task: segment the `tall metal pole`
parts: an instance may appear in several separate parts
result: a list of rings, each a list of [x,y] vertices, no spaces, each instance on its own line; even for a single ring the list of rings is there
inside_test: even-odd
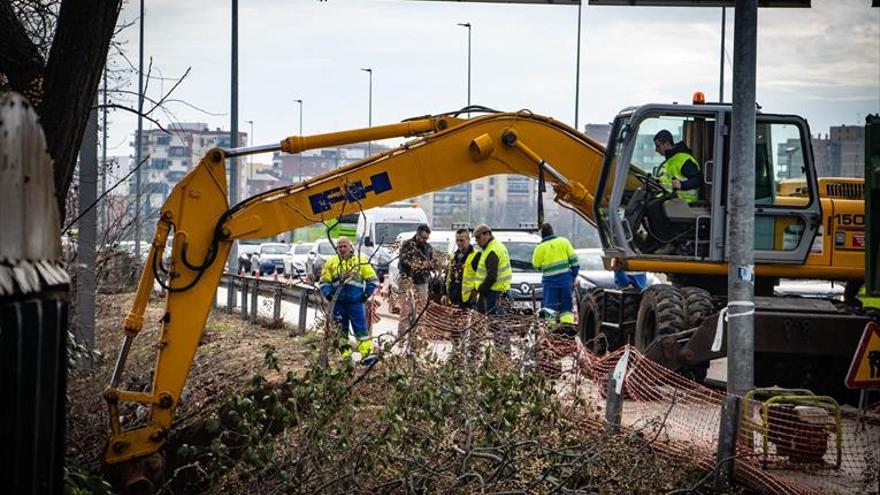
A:
[[[372,80],[373,68],[363,68],[360,70],[367,72],[369,75],[369,87],[368,110],[368,126],[371,127],[372,125]],[[372,155],[371,148],[371,140],[368,143],[368,155]]]
[[[722,7],[721,35],[720,58],[720,67],[719,90],[719,102],[724,102],[724,85],[725,63],[725,48],[726,26],[726,7]]]
[[[254,146],[254,124],[253,120],[244,121],[249,124],[249,129],[250,133],[249,138],[249,142],[250,146]],[[250,181],[253,177],[254,172],[253,167],[253,154],[250,154],[248,162],[248,171],[247,176]],[[249,190],[242,191],[245,196],[249,195]]]
[[[468,69],[467,71],[468,75],[467,92],[468,94],[467,99],[467,103],[469,107],[471,104],[471,96],[472,66],[472,27],[470,23],[467,24],[468,32]]]
[[[471,23],[458,23],[458,25],[467,28],[468,32],[468,45],[467,68],[467,106],[470,107],[471,103],[471,77],[472,73],[471,70],[472,64],[471,66],[472,28]],[[471,222],[471,191],[472,183],[468,182],[466,185],[466,220],[469,226]],[[470,117],[470,112],[468,112],[468,117]]]
[[[230,134],[230,146],[234,148],[238,147],[238,0],[231,0],[231,82],[231,111]],[[238,187],[239,172],[238,167],[238,159],[234,157],[229,159],[229,200],[230,206],[238,203],[239,194]],[[237,263],[237,243],[233,242],[229,257],[229,263],[230,271],[234,271],[234,263]]]
[[[467,28],[468,34],[468,44],[467,67],[467,106],[471,106],[471,62],[472,58],[471,57],[472,26],[469,22],[467,23],[459,23],[456,25]]]
[[[134,207],[135,245],[135,263],[141,263],[141,220],[140,216],[141,204],[142,174],[141,175],[142,148],[143,116],[144,94],[143,66],[144,64],[144,0],[140,0],[140,7],[139,37],[138,94],[138,108],[135,160],[134,166],[137,167],[135,174],[136,178],[136,187]]]
[[[303,116],[303,99],[296,99],[295,102],[299,104],[299,135],[302,136],[303,134],[302,118]],[[299,178],[299,182],[302,183],[303,181],[303,172],[302,157],[302,153],[298,153],[297,158],[298,158]]]
[[[581,50],[581,16],[582,2],[578,2],[577,34],[576,55],[576,72],[575,97],[574,128],[580,131],[579,126],[579,88],[580,72]]]
[[[581,36],[582,14],[582,2],[579,2],[577,12],[577,29],[576,52],[576,74],[574,116],[574,126],[579,132],[579,89],[581,53]],[[576,240],[577,216],[574,210],[572,210],[572,231],[571,236],[573,242],[577,242]]]
[[[729,235],[729,263],[728,278],[727,389],[729,393],[743,396],[754,384],[754,216],[756,117],[755,101],[757,26],[757,0],[737,0],[735,13],[733,85],[731,144],[731,167],[728,186],[731,193],[727,227]]]
[[[107,130],[108,124],[107,119],[108,111],[107,107],[108,99],[107,72],[106,61],[103,73],[103,97],[102,120],[102,148],[101,171],[101,195],[106,194],[107,188]],[[100,205],[100,213],[99,217],[101,226],[105,237],[109,224],[107,201],[105,196]]]
[[[96,268],[97,211],[92,207],[97,198],[98,166],[98,113],[94,108],[89,114],[80,150],[79,177],[79,213],[81,217],[78,222],[79,230],[77,246],[78,265],[77,270],[77,301],[76,305],[77,325],[76,335],[79,342],[90,350],[94,349],[95,337],[94,333],[95,327]],[[85,366],[91,366],[90,360],[79,364]],[[97,94],[95,99],[97,104]]]

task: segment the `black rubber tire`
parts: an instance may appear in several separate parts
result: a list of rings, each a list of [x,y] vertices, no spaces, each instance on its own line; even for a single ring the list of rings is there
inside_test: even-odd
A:
[[[625,290],[622,296],[623,310],[622,315],[617,314],[619,304],[609,304],[609,310],[616,312],[612,315],[610,312],[607,318],[616,320],[620,315],[622,318],[621,323],[636,321],[639,309],[641,299],[641,295],[634,291],[631,293]],[[625,345],[633,343],[634,335],[634,331],[631,325],[627,325],[617,334],[613,336],[607,336],[610,351],[612,352]]]
[[[595,287],[588,290],[581,300],[578,321],[578,333],[583,344],[597,354],[604,354],[607,349],[603,338],[596,338],[601,332],[601,323],[603,319],[602,311],[605,294],[602,288]]]
[[[613,351],[632,341],[632,335],[622,334],[618,331],[614,333],[608,333],[608,329],[603,329],[601,323],[604,319],[603,308],[616,319],[619,309],[619,301],[615,299],[609,299],[606,305],[603,305],[607,296],[602,288],[592,288],[584,296],[581,301],[578,322],[578,333],[581,337],[582,342],[598,355]],[[631,321],[635,319],[638,311],[638,298],[624,297],[624,305],[623,321]],[[604,338],[596,338],[599,334],[604,334]]]
[[[687,319],[688,328],[694,328],[700,326],[705,318],[717,312],[711,294],[707,291],[701,288],[695,287],[682,287],[679,290],[685,302],[685,308]]]
[[[658,284],[650,287],[643,293],[637,316],[634,343],[635,347],[641,352],[645,352],[658,336],[679,332],[687,329],[688,324],[684,298],[679,290],[674,286],[663,284]]]

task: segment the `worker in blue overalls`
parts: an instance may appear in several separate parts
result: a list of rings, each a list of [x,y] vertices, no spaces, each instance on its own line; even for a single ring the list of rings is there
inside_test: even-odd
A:
[[[333,321],[339,325],[344,342],[340,351],[343,358],[351,357],[352,351],[348,343],[349,323],[358,342],[358,351],[361,355],[361,364],[368,365],[375,361],[372,341],[369,336],[364,305],[376,289],[378,282],[377,274],[365,256],[353,252],[350,240],[344,236],[337,238],[336,247],[337,254],[330,257],[323,266],[320,282],[322,295],[330,301],[335,297],[336,301],[332,311]]]
[[[574,318],[572,296],[572,289],[579,270],[579,262],[572,246],[568,239],[560,236],[555,236],[551,225],[546,223],[541,226],[542,242],[537,246],[533,254],[532,265],[542,273],[543,298],[542,302],[544,307],[559,315],[559,322],[565,324],[574,324]]]

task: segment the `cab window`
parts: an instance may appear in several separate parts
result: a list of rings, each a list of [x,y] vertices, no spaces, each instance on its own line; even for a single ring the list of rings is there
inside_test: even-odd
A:
[[[786,123],[763,123],[759,122],[756,127],[755,184],[755,199],[756,205],[768,206],[807,207],[810,197],[807,185],[806,165],[800,128],[796,124]]]

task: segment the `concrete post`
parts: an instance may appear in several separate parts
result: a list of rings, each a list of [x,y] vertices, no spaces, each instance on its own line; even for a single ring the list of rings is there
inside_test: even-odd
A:
[[[755,98],[757,27],[757,0],[736,0],[734,35],[733,97],[729,186],[728,234],[729,258],[728,281],[728,331],[727,336],[728,350],[727,393],[743,396],[754,384],[754,222],[756,114]]]
[[[278,322],[281,318],[281,308],[283,289],[280,285],[275,288],[274,292],[273,305],[273,322]]]
[[[77,318],[76,333],[77,341],[91,352],[94,348],[96,281],[96,265],[97,211],[94,207],[97,197],[98,169],[98,118],[96,109],[92,109],[89,114],[80,150],[79,173],[79,212],[77,244],[77,290],[76,294],[77,302],[76,312]],[[90,366],[90,362],[77,363],[84,366]]]
[[[248,316],[248,286],[249,284],[247,278],[241,278],[241,301],[240,305],[241,311],[241,316],[243,320],[247,320]]]
[[[229,275],[227,286],[227,301],[226,312],[231,314],[234,310],[236,298],[236,275]]]
[[[250,304],[248,321],[253,324],[257,323],[258,315],[258,307],[259,285],[259,281],[255,280],[252,284],[252,288]]]
[[[306,331],[307,323],[307,314],[309,302],[309,290],[302,290],[299,301],[299,309],[297,329],[299,335],[304,335]]]

